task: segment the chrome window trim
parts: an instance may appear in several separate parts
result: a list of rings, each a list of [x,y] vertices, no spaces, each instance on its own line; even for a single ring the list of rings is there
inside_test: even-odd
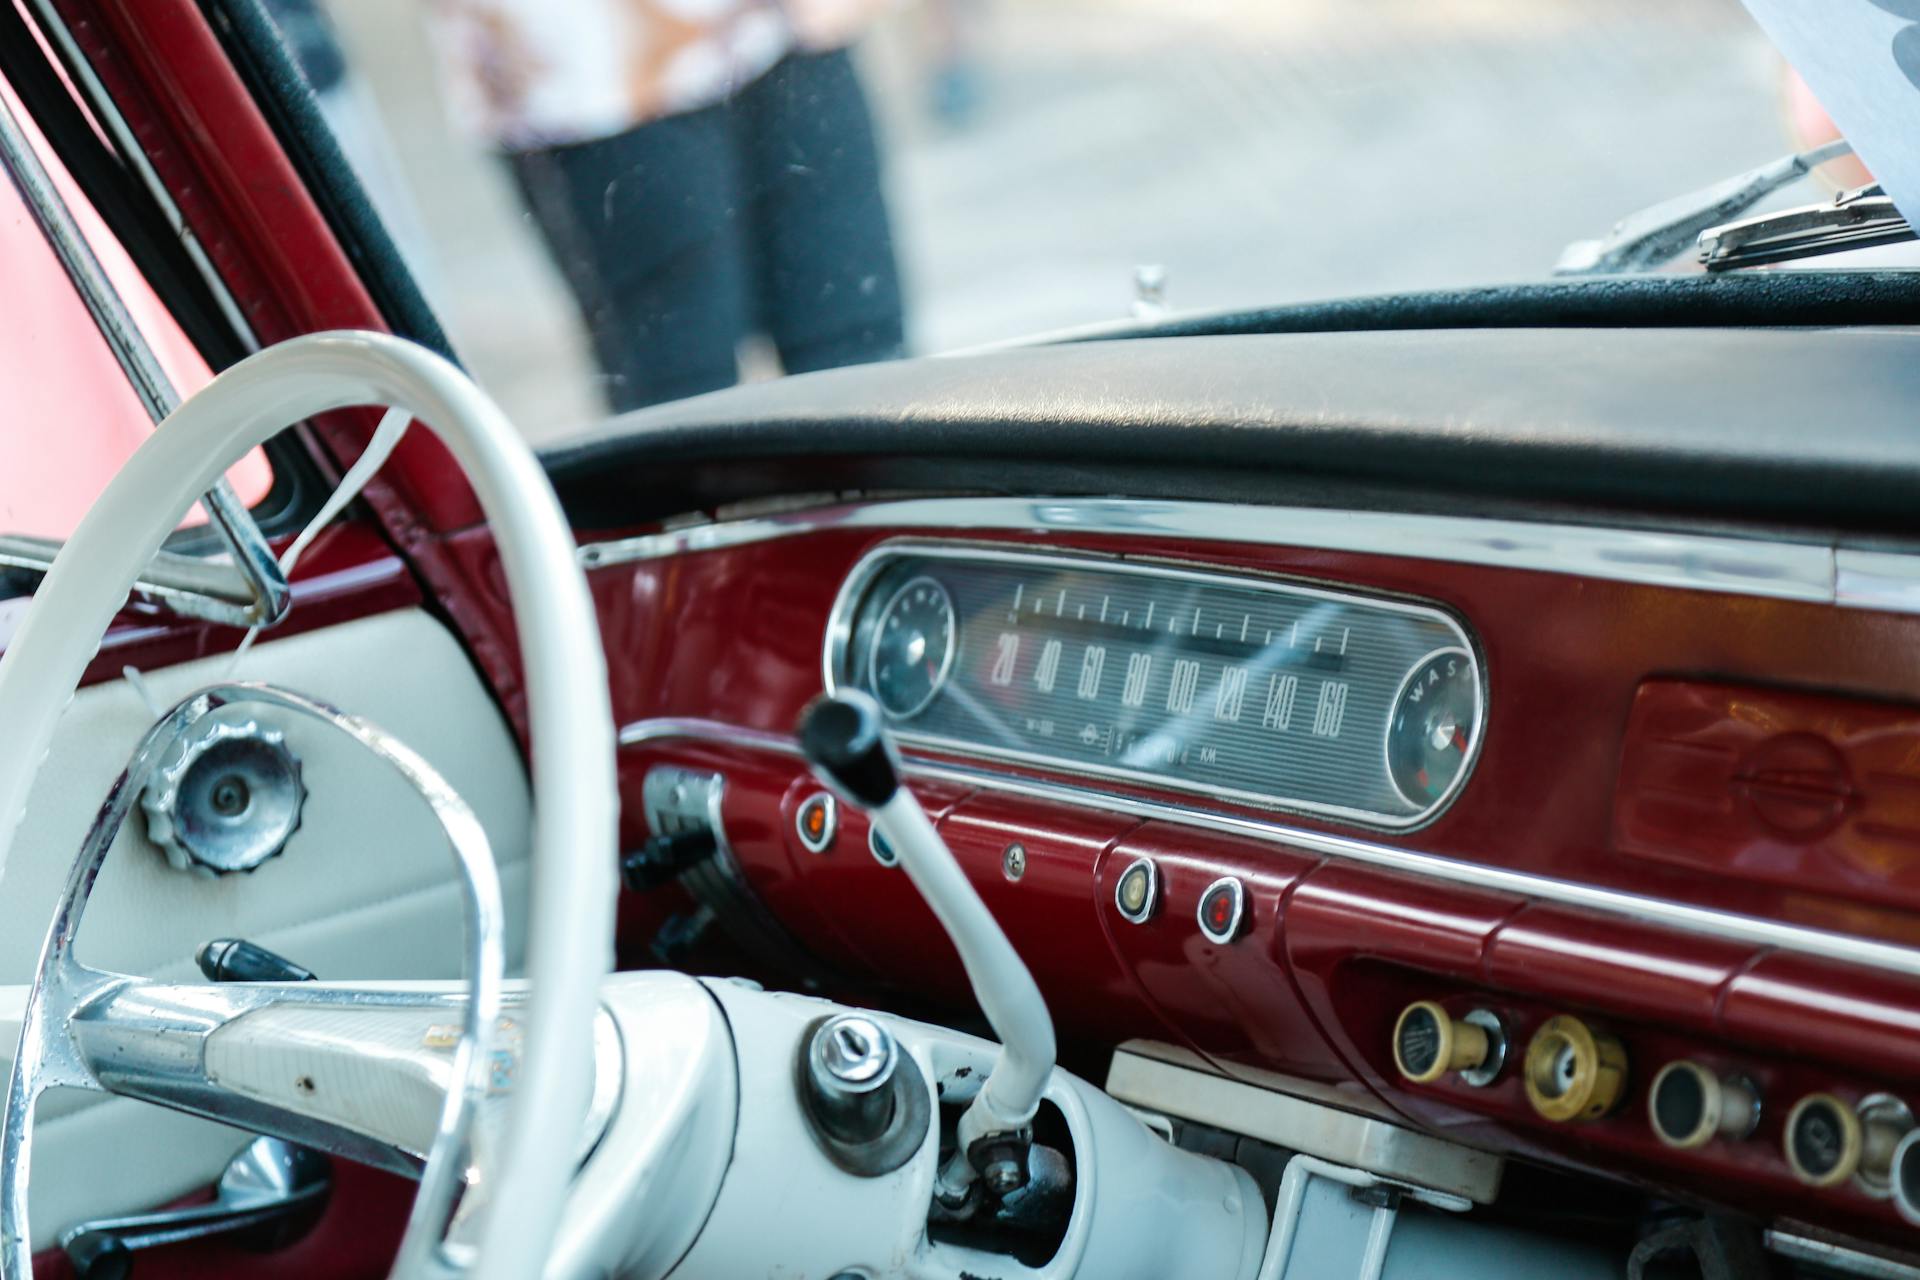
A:
[[[908,776],[1103,811],[1146,820],[1161,820],[1282,846],[1329,858],[1482,890],[1541,900],[1662,928],[1846,963],[1910,978],[1920,978],[1920,948],[1666,900],[1636,893],[1468,862],[1449,856],[1245,817],[968,768],[905,755],[902,763]],[[626,724],[618,734],[622,748],[673,740],[694,741],[800,757],[798,743],[789,735],[697,718],[653,718]]]
[[[651,534],[581,545],[580,562],[589,570],[841,529],[966,530],[1141,536],[1351,552],[1580,576],[1602,580],[1920,614],[1920,554],[1845,548],[1831,541],[1792,541],[1604,526],[1386,512],[1119,498],[930,497],[856,502],[690,525]]]
[[[94,320],[99,331],[156,427],[181,404],[179,394],[94,252],[11,107],[0,100],[0,162]],[[230,567],[208,562],[220,574],[237,579],[237,590],[201,587],[179,575],[144,571],[134,586],[184,616],[243,628],[271,626],[281,620],[291,606],[291,588],[264,534],[223,474],[201,498],[201,505],[232,560]],[[42,571],[52,569],[52,554],[38,563],[45,540],[18,536],[5,539],[9,566]]]
[[[891,730],[901,745],[920,745],[1051,769],[1079,770],[1121,783],[1159,787],[1268,810],[1324,817],[1378,830],[1402,832],[1433,822],[1462,792],[1477,763],[1485,733],[1489,697],[1485,660],[1463,619],[1432,601],[1228,568],[1123,558],[1095,552],[1061,551],[936,539],[890,539],[864,554],[846,574],[830,610],[822,652],[822,684],[828,695],[840,692],[842,672],[852,672],[852,643],[857,609],[890,560],[906,557],[971,562],[1055,566],[1260,590],[1286,596],[1311,598],[1420,617],[1440,624],[1454,636],[1454,648],[1470,656],[1476,682],[1476,714],[1465,762],[1443,795],[1415,813],[1400,815],[1216,785],[1175,775],[1083,762],[1055,755],[920,732],[897,724]],[[950,667],[958,645],[958,633],[942,673]]]

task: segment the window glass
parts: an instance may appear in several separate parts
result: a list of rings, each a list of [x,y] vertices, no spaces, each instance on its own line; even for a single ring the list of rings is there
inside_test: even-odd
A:
[[[0,279],[7,281],[7,305],[0,308],[0,397],[5,399],[8,426],[0,432],[0,532],[65,538],[154,425],[76,288],[13,183],[0,184]],[[183,399],[211,379],[210,371],[48,146],[4,81],[0,85],[9,106],[26,131],[108,276]],[[229,479],[250,508],[272,488],[272,471],[263,452],[256,450],[229,471]],[[197,506],[185,523],[205,522]]]
[[[1621,215],[1778,157],[1824,126],[1738,0],[725,0],[272,0],[335,128],[468,364],[537,440],[578,432],[606,412],[734,381],[896,354],[939,352],[1152,311],[1246,307],[1345,295],[1545,278],[1568,243],[1603,235]],[[1830,189],[1808,183],[1784,202],[1821,200]]]

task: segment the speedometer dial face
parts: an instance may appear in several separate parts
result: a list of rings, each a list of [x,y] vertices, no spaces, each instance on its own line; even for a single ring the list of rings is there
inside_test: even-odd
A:
[[[1390,712],[1385,743],[1388,774],[1397,792],[1410,804],[1422,808],[1434,805],[1450,792],[1472,754],[1473,740],[1479,722],[1480,694],[1477,668],[1471,655],[1463,649],[1447,648],[1428,655],[1414,665],[1402,682]]]
[[[919,576],[901,586],[882,609],[874,630],[868,668],[870,690],[888,715],[900,720],[913,717],[928,705],[943,686],[953,661],[956,639],[954,609],[946,589],[931,576]]]

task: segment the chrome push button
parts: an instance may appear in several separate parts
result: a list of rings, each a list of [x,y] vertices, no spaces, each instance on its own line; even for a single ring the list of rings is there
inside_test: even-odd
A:
[[[1143,924],[1153,916],[1158,908],[1160,896],[1160,878],[1156,864],[1150,858],[1142,857],[1132,862],[1121,876],[1115,887],[1115,902],[1117,911],[1123,919],[1133,924]]]
[[[831,794],[822,791],[814,793],[801,803],[795,814],[796,833],[803,847],[811,853],[825,853],[831,846],[837,833],[838,821],[837,802]]]

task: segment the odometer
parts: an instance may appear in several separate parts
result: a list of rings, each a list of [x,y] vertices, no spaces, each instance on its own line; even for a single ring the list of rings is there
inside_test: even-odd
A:
[[[1455,794],[1478,751],[1483,678],[1472,640],[1455,617],[1433,605],[1281,580],[1138,562],[938,544],[895,543],[868,555],[848,579],[834,608],[825,663],[828,686],[865,688],[895,717],[899,739],[981,758],[1059,767],[1073,774],[1208,794],[1230,801],[1317,813],[1382,827],[1409,827],[1430,817]],[[1433,747],[1443,718],[1448,741]],[[1419,667],[1421,694],[1409,693]],[[1410,698],[1418,714],[1399,715]]]

